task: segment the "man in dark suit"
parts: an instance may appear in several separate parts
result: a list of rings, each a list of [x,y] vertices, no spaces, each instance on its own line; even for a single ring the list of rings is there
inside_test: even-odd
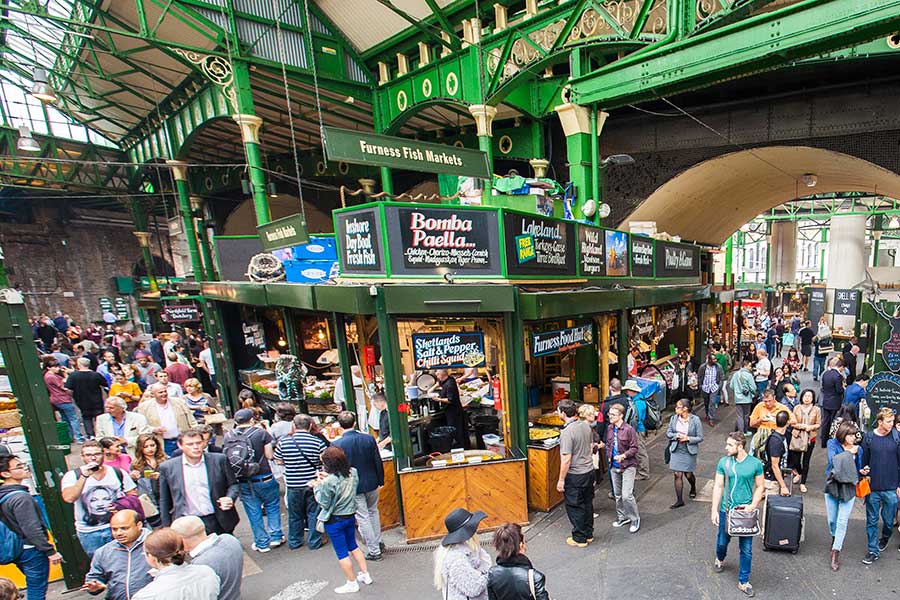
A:
[[[829,363],[829,367],[823,374],[821,378],[822,420],[820,437],[822,446],[826,448],[827,442],[830,438],[830,430],[832,422],[843,402],[844,390],[843,360],[841,356],[834,356]]]
[[[848,374],[846,378],[846,385],[850,385],[856,381],[857,369],[857,356],[860,351],[859,345],[851,344],[850,348],[846,348],[842,354],[842,358],[844,362],[844,366],[848,370]]]
[[[240,488],[224,454],[206,453],[203,432],[198,428],[191,428],[179,435],[178,444],[183,456],[170,459],[160,465],[160,488],[159,509],[163,526],[168,527],[174,519],[187,515],[197,515],[204,523],[207,533],[232,533],[240,519],[235,507]]]

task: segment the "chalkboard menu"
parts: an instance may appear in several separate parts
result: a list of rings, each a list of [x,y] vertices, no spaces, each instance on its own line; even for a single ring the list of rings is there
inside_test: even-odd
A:
[[[593,331],[592,324],[586,323],[575,327],[532,334],[532,357],[538,357],[572,350],[581,347],[593,344]]]
[[[826,292],[825,288],[811,288],[807,310],[807,319],[810,320],[814,328],[821,317],[825,314]]]
[[[413,356],[416,370],[458,367],[477,367],[485,365],[484,340],[483,334],[479,332],[466,333],[463,332],[420,334],[412,334]]]
[[[900,371],[900,317],[888,317],[891,328],[888,339],[882,345],[882,357],[889,370],[894,371]]]
[[[116,297],[114,301],[114,313],[116,316],[117,320],[123,321],[130,319],[130,311],[128,303],[126,299],[122,297]]]
[[[343,274],[385,274],[379,215],[376,209],[364,209],[357,211],[335,214],[336,228],[336,240],[340,248],[340,257],[341,270]]]
[[[199,308],[194,304],[163,304],[161,317],[164,322],[170,323],[193,322],[201,320]]]
[[[881,372],[874,375],[868,384],[866,390],[866,398],[872,413],[873,417],[878,410],[885,407],[893,409],[895,412],[900,410],[900,375],[888,372]]]
[[[652,278],[654,275],[654,240],[651,238],[631,234],[631,275],[634,277],[641,277]]]
[[[427,275],[442,275],[448,272],[463,273],[469,275],[497,275],[501,273],[500,262],[498,216],[496,211],[455,208],[430,208],[385,206],[385,222],[388,229],[389,249],[392,274]]]
[[[573,223],[540,218],[536,216],[510,212],[504,212],[504,224],[507,270],[509,275],[541,276],[564,275],[574,276],[576,271],[575,235]]]
[[[859,294],[858,290],[852,289],[835,289],[834,308],[834,315],[856,316],[858,308],[858,302]]]
[[[699,248],[695,246],[684,245],[670,242],[656,241],[656,277],[689,277],[699,275]]]
[[[579,244],[579,275],[587,277],[601,277],[606,275],[605,252],[605,234],[603,229],[577,224]]]

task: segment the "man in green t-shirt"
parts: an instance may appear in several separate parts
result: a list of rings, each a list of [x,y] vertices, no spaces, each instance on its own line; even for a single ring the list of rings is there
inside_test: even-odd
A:
[[[755,510],[763,499],[764,491],[764,478],[763,463],[758,459],[748,454],[745,449],[745,438],[742,432],[732,432],[726,440],[726,456],[721,459],[717,466],[711,508],[711,522],[718,527],[718,534],[714,567],[716,572],[722,572],[731,537],[727,532],[727,514],[730,509],[742,507],[747,510]],[[749,581],[752,556],[752,536],[738,537],[740,550],[738,587],[746,596],[753,597],[754,591]]]
[[[724,373],[727,375],[732,367],[733,366],[731,358],[724,348],[721,344],[714,345],[715,359],[722,368]],[[721,405],[728,405],[728,386],[723,384],[721,400]]]

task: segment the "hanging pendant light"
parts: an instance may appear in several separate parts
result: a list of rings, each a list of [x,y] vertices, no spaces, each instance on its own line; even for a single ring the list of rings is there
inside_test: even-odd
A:
[[[17,149],[26,152],[40,152],[41,148],[37,141],[33,138],[29,127],[23,125],[19,127],[19,138],[17,142]]]
[[[270,198],[277,198],[278,194],[277,187],[275,182],[270,182],[267,186],[267,193]]]
[[[31,91],[31,95],[42,102],[47,103],[52,103],[56,102],[58,98],[55,91],[49,82],[47,70],[41,68],[34,68],[33,77],[34,82]]]

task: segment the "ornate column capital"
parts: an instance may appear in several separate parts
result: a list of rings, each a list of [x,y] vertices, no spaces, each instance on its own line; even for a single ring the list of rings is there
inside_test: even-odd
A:
[[[189,198],[190,206],[192,211],[196,212],[201,210],[203,206],[203,197],[195,195],[191,195]]]
[[[587,107],[571,103],[566,103],[553,108],[557,113],[566,137],[577,134],[590,134],[591,130],[590,125],[590,112]]]
[[[534,178],[541,178],[545,177],[550,164],[549,160],[543,159],[532,159],[528,161],[532,167],[534,171]]]
[[[477,135],[480,137],[492,137],[492,122],[497,112],[496,107],[483,104],[470,105],[468,109],[475,121],[477,129]]]
[[[150,248],[150,243],[151,233],[144,231],[134,231],[133,233],[137,239],[141,248]]]
[[[172,168],[173,174],[175,179],[179,181],[187,181],[187,172],[188,166],[186,162],[175,160],[167,160],[166,163],[168,166]]]
[[[368,178],[363,178],[358,180],[359,183],[363,189],[366,194],[374,194],[375,190],[376,180]]]
[[[259,131],[263,123],[263,119],[255,115],[247,114],[235,114],[231,116],[240,128],[243,143],[251,143],[260,144]]]

